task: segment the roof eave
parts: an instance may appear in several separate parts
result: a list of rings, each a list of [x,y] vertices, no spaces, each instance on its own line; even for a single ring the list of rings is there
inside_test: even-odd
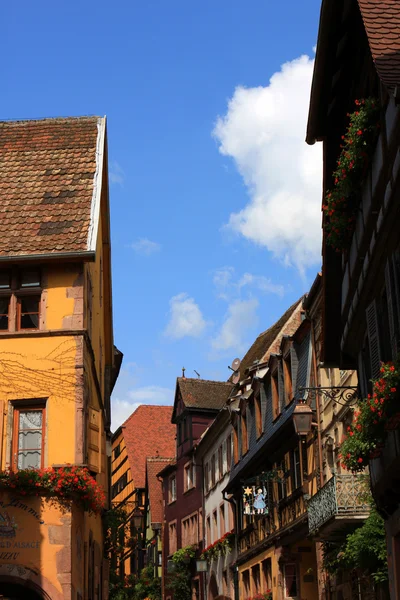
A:
[[[95,259],[95,252],[87,250],[88,251],[68,252],[63,252],[57,253],[53,252],[49,253],[44,253],[21,255],[14,255],[0,256],[0,263],[11,263],[36,262],[34,263],[43,262],[60,261],[69,262],[67,261],[76,262],[74,261],[93,262]]]

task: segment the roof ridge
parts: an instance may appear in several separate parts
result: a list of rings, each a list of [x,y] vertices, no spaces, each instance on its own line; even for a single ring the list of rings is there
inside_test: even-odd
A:
[[[56,122],[60,122],[69,120],[73,120],[98,119],[103,118],[104,116],[93,114],[89,114],[87,115],[66,116],[42,117],[30,117],[18,118],[0,119],[0,124],[14,124],[19,125],[23,124],[42,123],[48,121],[52,123]]]
[[[176,378],[180,381],[193,381],[205,383],[210,383],[221,384],[225,385],[230,382],[225,381],[215,380],[210,380],[199,378],[177,377],[179,378]]]

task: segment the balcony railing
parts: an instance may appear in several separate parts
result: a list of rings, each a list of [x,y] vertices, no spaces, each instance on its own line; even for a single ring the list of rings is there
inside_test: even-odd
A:
[[[356,475],[346,474],[344,475],[335,475],[310,499],[307,506],[309,526],[310,533],[315,533],[321,529],[328,528],[328,524],[332,525],[332,520],[341,526],[368,516],[369,508],[365,502],[362,484],[362,478]]]

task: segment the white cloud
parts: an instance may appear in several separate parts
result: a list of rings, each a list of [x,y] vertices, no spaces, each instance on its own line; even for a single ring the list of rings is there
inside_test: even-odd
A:
[[[305,137],[311,81],[314,61],[306,55],[283,65],[280,71],[274,74],[266,87],[248,88],[238,86],[229,102],[226,116],[218,118],[213,133],[219,144],[219,152],[233,159],[248,188],[250,201],[241,211],[230,215],[228,227],[248,239],[267,248],[288,265],[294,265],[303,273],[306,268],[320,262],[321,246],[321,180],[322,168],[321,145],[308,146],[305,142]]]
[[[117,397],[112,400],[112,428],[114,432],[141,404],[159,404],[164,405],[173,403],[174,395],[174,390],[156,385],[137,387],[125,392],[124,397]]]
[[[262,275],[255,275],[247,272],[237,279],[234,267],[230,266],[218,268],[214,273],[213,282],[217,292],[217,296],[222,299],[227,300],[231,299],[236,296],[240,296],[243,289],[254,289],[266,293],[275,294],[282,297],[285,291],[283,285],[274,283],[268,278]]]
[[[124,181],[124,172],[122,168],[119,164],[118,162],[114,160],[110,162],[109,169],[109,179],[112,184],[118,184],[122,186]]]
[[[258,302],[255,298],[247,300],[237,300],[233,302],[228,306],[228,310],[223,323],[218,333],[211,343],[213,350],[220,351],[234,350],[238,352],[243,352],[246,348],[246,342],[245,337],[250,329],[254,328],[258,323],[257,310],[258,306]]]
[[[135,242],[130,245],[134,250],[137,253],[144,256],[149,256],[161,250],[161,245],[158,243],[150,240],[146,238],[140,238]]]
[[[284,286],[280,284],[275,284],[268,278],[264,276],[253,275],[249,273],[245,273],[241,278],[237,284],[240,290],[246,286],[252,286],[261,291],[265,293],[270,293],[275,294],[282,297],[284,294]]]
[[[169,321],[165,330],[165,335],[175,339],[180,339],[187,336],[198,337],[202,334],[206,326],[206,322],[199,307],[194,300],[185,293],[181,293],[171,298],[170,302]]]

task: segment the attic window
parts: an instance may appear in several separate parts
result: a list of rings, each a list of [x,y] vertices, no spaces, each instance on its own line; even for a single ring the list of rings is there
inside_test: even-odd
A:
[[[41,275],[39,270],[28,269],[26,270],[13,269],[13,270],[4,271],[0,273],[0,331],[6,331],[35,330],[39,329],[40,319],[41,281]]]

